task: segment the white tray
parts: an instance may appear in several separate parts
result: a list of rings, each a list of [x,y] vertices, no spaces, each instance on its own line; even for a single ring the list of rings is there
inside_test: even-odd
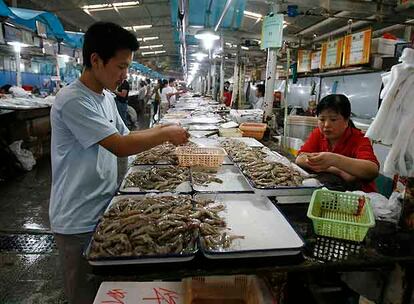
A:
[[[147,190],[141,189],[137,187],[126,187],[126,177],[131,173],[143,170],[148,170],[152,167],[166,167],[169,165],[139,165],[137,166],[131,167],[126,174],[122,182],[120,187],[119,192],[124,193],[135,194],[156,193],[162,193],[161,191],[157,190]],[[184,182],[177,186],[175,190],[176,191],[171,191],[169,192],[180,193],[191,193],[192,191],[191,184],[189,178],[188,182]]]
[[[207,124],[201,125],[203,124],[193,124],[195,125],[190,125],[189,128],[190,131],[218,131],[218,126],[214,125]]]
[[[236,166],[232,165],[222,165],[218,170],[216,177],[222,180],[223,182],[222,184],[213,182],[205,186],[197,185],[192,182],[192,186],[195,191],[200,192],[253,192],[252,188],[249,184],[244,176]]]
[[[140,264],[170,263],[179,262],[185,262],[194,259],[195,255],[198,250],[197,245],[195,249],[194,247],[194,252],[182,255],[176,254],[152,256],[115,257],[101,258],[94,260],[88,260],[88,264],[95,266],[125,265]],[[151,196],[164,196],[177,195],[170,193],[164,193],[162,194],[133,195],[125,195],[117,196],[113,197],[105,211],[106,213],[112,205],[125,198],[129,198]],[[85,258],[89,255],[92,239],[91,239],[84,253]]]
[[[197,194],[195,198],[208,199],[213,199],[224,204],[227,208],[220,214],[225,218],[227,225],[230,229],[229,233],[236,235],[243,235],[245,239],[238,239],[234,240],[232,246],[224,251],[209,251],[201,247],[205,256],[212,259],[246,258],[295,255],[299,253],[304,244],[304,242],[281,213],[271,202],[268,198],[259,196],[255,194]]]
[[[213,138],[210,138],[202,137],[200,138],[190,138],[190,141],[196,144],[200,147],[220,147],[221,149],[221,146],[218,140]]]

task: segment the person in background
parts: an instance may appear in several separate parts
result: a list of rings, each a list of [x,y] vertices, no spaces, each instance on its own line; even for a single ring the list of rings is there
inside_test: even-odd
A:
[[[168,86],[168,80],[164,79],[161,81],[160,94],[161,92],[161,96],[160,113],[159,118],[163,117],[167,112],[169,107],[169,102],[166,93],[169,89],[167,91],[165,90]]]
[[[185,91],[185,90],[178,91],[176,88],[176,81],[174,78],[170,78],[168,82],[168,86],[164,87],[162,91],[162,94],[165,94],[166,98],[168,102],[168,108],[172,107],[176,102],[178,96],[186,92]]]
[[[127,126],[128,124],[128,96],[130,88],[130,86],[127,80],[125,79],[119,87],[114,92],[116,96],[115,100],[118,111],[123,121]]]
[[[161,101],[161,95],[160,91],[161,91],[163,85],[162,83],[162,79],[158,79],[157,85],[155,86],[154,87],[153,92],[151,96],[154,96],[153,103],[153,115],[152,119],[154,124],[156,121],[156,117],[158,117],[159,115],[158,110],[159,112],[159,108]],[[158,116],[157,115],[158,113]]]
[[[226,106],[229,107],[231,106],[232,92],[229,90],[230,86],[230,82],[228,81],[227,80],[224,84],[223,101]]]
[[[351,106],[347,97],[341,94],[333,94],[324,97],[317,106],[316,113],[318,117],[318,128],[315,128],[305,143],[301,148],[296,159],[296,163],[303,168],[311,170],[315,172],[325,172],[332,173],[339,176],[348,183],[358,184],[360,189],[366,192],[375,192],[376,188],[373,180],[379,175],[379,163],[374,153],[370,142],[359,129],[356,128],[350,118],[351,112]]]
[[[5,95],[6,94],[10,94],[11,92],[10,93],[10,88],[13,86],[9,84],[6,84],[0,87],[0,97]]]
[[[49,211],[50,225],[56,241],[63,270],[65,292],[70,304],[93,303],[98,288],[90,267],[82,255],[83,250],[90,239],[97,224],[112,197],[117,193],[117,158],[136,154],[168,141],[176,145],[188,142],[188,133],[180,126],[159,126],[151,129],[129,132],[117,110],[112,92],[126,80],[128,68],[139,45],[135,36],[117,24],[106,22],[99,22],[90,26],[84,35],[83,52],[83,62],[84,68],[80,78],[60,90],[51,109],[51,123],[52,131],[51,146],[52,180]]]
[[[259,84],[257,85],[256,86],[256,97],[257,99],[253,106],[254,109],[262,109],[263,107],[265,91],[265,85],[263,84]]]

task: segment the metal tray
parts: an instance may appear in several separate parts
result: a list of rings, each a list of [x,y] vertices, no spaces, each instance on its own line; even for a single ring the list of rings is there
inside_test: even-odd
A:
[[[205,186],[197,185],[192,181],[192,186],[195,191],[200,192],[249,192],[253,192],[252,188],[249,184],[244,176],[236,166],[232,165],[222,165],[218,170],[216,177],[221,179],[223,182],[222,184],[213,182]],[[192,177],[193,171],[198,169],[191,169],[191,179]]]
[[[218,130],[206,131],[196,131],[198,130],[192,131],[190,129],[189,133],[192,138],[202,138],[210,136],[215,134],[219,131]]]
[[[235,239],[231,247],[222,251],[211,251],[203,247],[202,242],[200,248],[205,256],[212,259],[248,258],[282,256],[289,256],[299,254],[304,244],[302,240],[279,210],[274,206],[268,198],[259,196],[255,194],[197,194],[195,199],[213,199],[224,204],[227,208],[221,214],[225,219],[230,229],[230,233],[236,235],[244,235],[244,239]]]
[[[199,124],[195,124],[193,125],[189,125],[189,130],[192,131],[218,131],[219,127],[217,125],[213,125],[205,124],[206,125]]]
[[[89,254],[91,249],[92,241],[92,237],[88,243],[87,247],[85,249],[83,254],[88,261],[89,264],[95,266],[125,265],[140,264],[169,263],[173,263],[191,261],[195,256],[199,249],[197,243],[196,241],[194,249],[191,253],[179,254],[156,255],[146,256],[133,256],[111,257],[95,259],[88,259]],[[113,197],[108,206],[105,212],[107,212],[113,204],[117,203],[120,200],[126,198],[136,198],[148,196],[176,196],[175,194],[167,193],[161,194],[133,195],[122,195]],[[99,225],[99,221],[95,229]]]
[[[223,140],[227,139],[236,140],[245,143],[247,146],[257,148],[261,148],[265,146],[255,138],[247,137],[231,137],[229,138],[224,138],[219,140]]]
[[[139,166],[134,166],[129,169],[126,174],[123,180],[119,189],[119,192],[126,194],[135,194],[158,193],[162,193],[162,191],[156,190],[147,190],[141,189],[137,187],[126,187],[126,178],[130,173],[142,170],[148,170],[153,167],[166,167],[169,165],[137,165]],[[177,188],[173,191],[167,191],[169,192],[187,194],[192,192],[191,184],[190,181],[190,177],[188,181],[189,182],[184,182],[177,186]]]

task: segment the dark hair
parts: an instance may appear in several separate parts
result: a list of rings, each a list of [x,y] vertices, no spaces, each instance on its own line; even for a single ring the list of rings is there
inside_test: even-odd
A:
[[[97,53],[106,65],[110,58],[114,57],[117,51],[121,50],[128,49],[134,52],[139,49],[139,44],[135,36],[131,33],[117,24],[109,22],[98,22],[91,25],[86,32],[84,36],[83,51],[83,63],[86,68],[91,68],[92,64],[91,63],[90,58],[93,53]]]
[[[147,84],[151,84],[151,79],[147,78],[146,81]]]
[[[316,113],[317,115],[321,114],[321,112],[328,109],[333,111],[343,116],[344,118],[349,120],[349,124],[352,128],[356,128],[354,124],[350,118],[351,114],[351,105],[349,100],[345,95],[341,94],[330,94],[332,95],[328,95],[321,99],[321,100],[318,104],[316,109]]]
[[[5,85],[3,85],[0,89],[0,91],[9,94],[7,93],[11,93],[9,91],[12,86],[13,85],[7,84]]]
[[[224,84],[226,84],[226,83],[230,85],[230,82],[229,81],[225,81]]]
[[[257,91],[261,93],[263,97],[265,93],[265,85],[263,84],[259,84],[257,85],[256,86]]]
[[[167,86],[168,82],[168,80],[164,79],[163,78],[160,82],[160,92],[161,92],[163,88]]]
[[[173,78],[170,78],[168,82],[168,83],[172,83],[177,79]]]

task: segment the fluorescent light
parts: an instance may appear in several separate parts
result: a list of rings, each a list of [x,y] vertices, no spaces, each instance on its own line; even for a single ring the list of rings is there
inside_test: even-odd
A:
[[[145,56],[146,55],[154,55],[163,53],[167,52],[164,50],[159,50],[161,51],[156,51],[142,52],[141,54]]]
[[[84,12],[89,15],[92,16],[91,12],[87,9],[83,9]]]
[[[162,44],[158,44],[160,45],[155,45],[141,46],[140,49],[148,49],[159,48],[165,46]]]
[[[148,25],[138,25],[130,27],[124,27],[124,29],[131,30],[135,30],[133,31],[137,30],[148,29],[152,27],[152,25],[150,24],[146,24]]]
[[[248,11],[245,10],[244,13],[245,16],[249,18],[256,19],[263,18],[263,14],[262,16],[261,14]]]
[[[131,7],[139,5],[139,1],[129,1],[125,2],[121,2],[107,3],[101,4],[87,5],[80,7],[84,10],[93,11],[106,10],[114,8],[124,8]]]
[[[249,50],[249,48],[245,46],[241,46],[241,49],[245,50]]]
[[[137,41],[141,42],[143,41],[146,42],[144,41],[156,40],[160,38],[157,36],[150,36],[152,37],[147,37],[137,38]]]
[[[17,53],[20,52],[22,47],[29,47],[29,45],[28,44],[20,43],[22,42],[18,42],[12,41],[14,42],[7,42],[7,44],[12,45],[14,47],[14,51]]]

